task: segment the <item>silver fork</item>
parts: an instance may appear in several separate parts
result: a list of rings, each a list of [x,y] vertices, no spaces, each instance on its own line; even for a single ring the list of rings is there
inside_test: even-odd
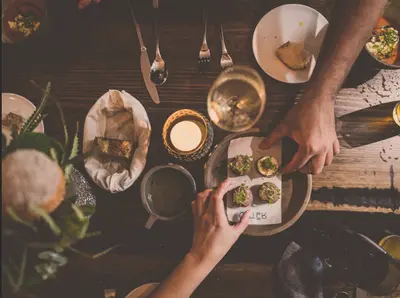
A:
[[[211,61],[211,53],[207,43],[207,16],[205,11],[203,11],[204,17],[205,29],[204,33],[203,40],[199,54],[198,63],[201,68],[208,65]]]
[[[233,66],[233,61],[230,55],[228,54],[225,43],[224,38],[223,30],[222,25],[220,26],[221,30],[221,41],[222,53],[220,62],[222,69],[225,69],[229,67]]]

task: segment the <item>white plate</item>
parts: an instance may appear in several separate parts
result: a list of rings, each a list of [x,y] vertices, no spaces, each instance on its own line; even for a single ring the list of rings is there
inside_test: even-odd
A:
[[[291,83],[302,83],[307,82],[310,78],[313,70],[328,26],[328,22],[325,17],[315,10],[307,6],[296,4],[289,4],[280,6],[268,12],[260,21],[256,27],[253,37],[252,45],[255,58],[263,71],[273,78],[282,82]],[[310,51],[313,56],[310,66],[306,70],[293,71],[288,68],[276,57],[275,53],[276,49],[287,41],[303,43],[306,50]]]
[[[151,293],[151,292],[155,290],[159,284],[160,283],[147,283],[149,284],[144,284],[130,292],[126,297],[127,298],[144,298],[148,297]]]
[[[22,96],[16,94],[8,93],[2,93],[2,119],[9,113],[11,112],[21,116],[26,120],[32,115],[36,108],[29,100]],[[9,129],[3,126],[2,127],[2,131],[7,139],[8,144],[11,139],[11,133]],[[41,122],[34,131],[37,132],[44,133],[44,125],[42,120]]]

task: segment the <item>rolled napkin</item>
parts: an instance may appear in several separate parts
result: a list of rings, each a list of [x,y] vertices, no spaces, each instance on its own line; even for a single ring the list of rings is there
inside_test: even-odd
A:
[[[83,151],[85,158],[85,167],[88,173],[96,184],[102,188],[113,193],[124,191],[134,183],[144,169],[150,140],[151,128],[147,114],[141,103],[126,91],[110,90],[99,98],[91,109],[86,117],[84,128],[83,143]],[[115,139],[132,142],[134,147],[132,159],[128,160],[109,156],[104,156],[100,150],[96,150],[95,138],[102,138]]]

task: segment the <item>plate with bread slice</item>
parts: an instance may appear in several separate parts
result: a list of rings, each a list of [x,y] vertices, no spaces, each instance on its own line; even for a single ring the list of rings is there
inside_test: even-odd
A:
[[[328,25],[327,19],[317,11],[310,7],[298,4],[290,4],[280,6],[270,11],[260,20],[255,29],[253,36],[252,44],[253,52],[257,62],[263,71],[276,80],[287,83],[302,83],[307,82],[310,78],[314,69],[319,52],[323,42]]]

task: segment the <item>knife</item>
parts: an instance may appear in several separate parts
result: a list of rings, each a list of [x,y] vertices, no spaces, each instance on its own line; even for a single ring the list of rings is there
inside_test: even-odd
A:
[[[135,26],[140,46],[141,50],[140,62],[142,74],[146,87],[150,96],[155,103],[158,104],[160,103],[158,92],[156,87],[150,78],[150,63],[147,51],[147,49],[144,44],[141,33],[139,25],[136,20],[133,10],[131,2],[131,0],[128,0],[129,5],[132,18],[133,22]]]

